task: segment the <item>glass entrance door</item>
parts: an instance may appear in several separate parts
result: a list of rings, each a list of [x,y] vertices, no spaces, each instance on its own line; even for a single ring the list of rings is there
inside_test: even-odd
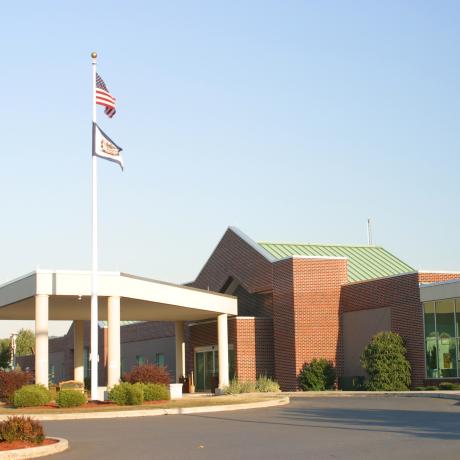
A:
[[[195,353],[195,365],[196,387],[196,391],[207,391],[211,390],[211,380],[213,376],[217,374],[217,355],[216,357],[217,352],[213,350],[207,351],[199,351]]]

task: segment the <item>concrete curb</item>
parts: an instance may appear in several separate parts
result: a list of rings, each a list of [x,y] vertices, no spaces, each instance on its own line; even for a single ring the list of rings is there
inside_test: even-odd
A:
[[[294,397],[304,397],[308,398],[323,397],[367,397],[371,396],[392,397],[414,397],[437,398],[457,400],[460,400],[460,392],[456,391],[405,391],[399,392],[377,391],[308,391],[302,392],[290,392],[282,393]]]
[[[85,413],[45,414],[20,414],[24,416],[43,421],[70,420],[105,419],[114,418],[120,418],[141,417],[167,415],[180,415],[202,413],[227,411],[251,409],[270,407],[288,404],[290,401],[289,396],[282,396],[275,399],[250,403],[231,404],[180,408],[158,409],[150,409],[122,411],[90,412]],[[4,420],[10,415],[1,415],[0,420]]]
[[[68,443],[67,439],[55,437],[51,437],[49,438],[58,440],[58,442],[53,444],[28,448],[20,449],[16,449],[8,451],[4,451],[0,452],[0,459],[3,460],[24,459],[28,459],[51,455],[62,452],[68,449]]]

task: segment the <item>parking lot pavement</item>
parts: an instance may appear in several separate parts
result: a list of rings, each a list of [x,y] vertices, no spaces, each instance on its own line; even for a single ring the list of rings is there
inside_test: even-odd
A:
[[[71,448],[65,453],[56,455],[52,458],[67,460],[76,459],[194,459],[331,459],[456,459],[460,457],[460,401],[426,398],[382,397],[369,396],[344,398],[291,398],[291,404],[274,408],[191,415],[150,417],[131,419],[44,422],[47,435],[68,438]]]

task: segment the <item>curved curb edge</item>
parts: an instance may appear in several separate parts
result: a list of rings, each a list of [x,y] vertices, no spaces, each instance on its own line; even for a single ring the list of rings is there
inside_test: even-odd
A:
[[[283,396],[275,399],[250,403],[231,404],[181,408],[159,409],[151,409],[124,411],[90,412],[86,413],[50,414],[20,414],[37,420],[44,421],[69,420],[107,419],[116,418],[145,417],[149,416],[172,415],[182,415],[200,413],[252,409],[270,407],[289,404],[290,400],[289,396]],[[0,416],[0,420],[7,417],[8,416]],[[0,456],[0,460],[4,458]]]
[[[69,445],[67,439],[50,436],[49,438],[58,440],[57,443],[41,446],[5,451],[0,452],[0,460],[28,459],[51,455],[62,452],[68,449]]]

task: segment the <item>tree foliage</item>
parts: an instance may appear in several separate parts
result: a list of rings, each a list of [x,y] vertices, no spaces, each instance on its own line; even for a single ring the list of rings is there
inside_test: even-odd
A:
[[[21,329],[18,334],[16,338],[16,356],[25,356],[34,354],[35,344],[35,336],[33,332],[29,329]]]
[[[10,357],[10,339],[6,338],[2,339],[0,339],[0,368],[6,369],[9,365]]]
[[[411,367],[409,362],[406,357],[407,352],[402,338],[397,333],[389,332],[381,332],[372,337],[371,341],[365,348],[361,356],[361,363],[363,367],[367,371],[369,378],[366,384],[367,389],[373,391],[403,391],[409,389],[411,382]]]

